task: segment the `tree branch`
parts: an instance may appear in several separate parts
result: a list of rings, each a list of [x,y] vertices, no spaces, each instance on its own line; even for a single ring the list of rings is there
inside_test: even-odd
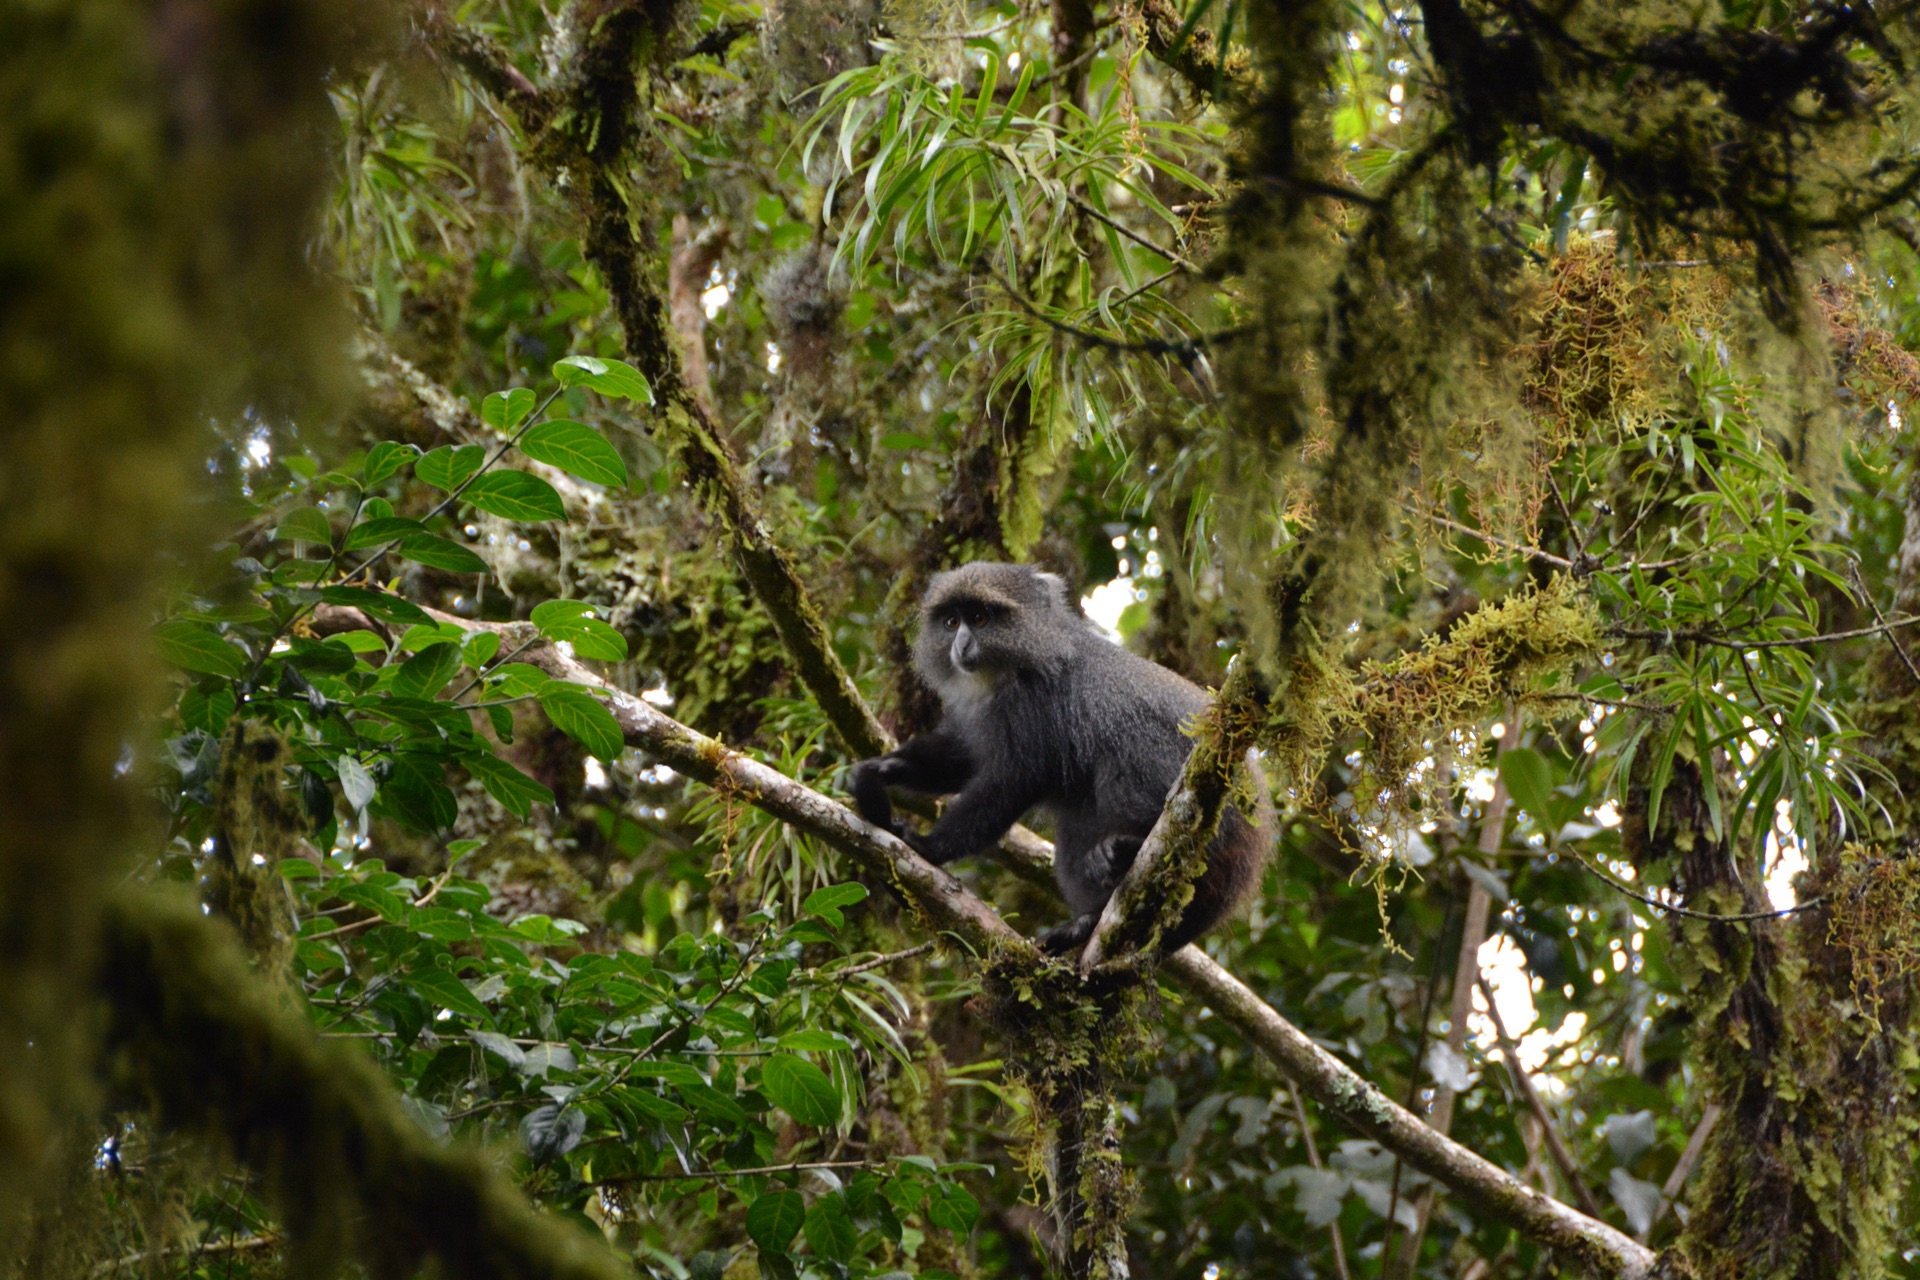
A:
[[[637,91],[634,65],[649,17],[638,10],[599,22],[581,41],[574,61],[554,78],[567,95],[569,111],[555,113],[550,90],[526,93],[498,43],[436,10],[422,28],[430,46],[533,127],[553,122],[540,144],[526,149],[527,158],[571,201],[584,225],[584,253],[605,284],[623,332],[625,353],[652,384],[659,399],[656,426],[703,510],[713,520],[738,572],[767,611],[797,676],[811,694],[846,747],[857,757],[882,754],[892,744],[832,648],[830,635],[790,556],[774,539],[712,412],[689,384],[672,339],[669,306],[649,272],[655,255],[632,215],[624,168],[632,136]]]
[[[1646,1247],[1540,1192],[1431,1128],[1331,1055],[1198,949],[1188,945],[1167,958],[1160,970],[1198,997],[1328,1110],[1451,1189],[1476,1210],[1570,1256],[1595,1275],[1622,1280],[1645,1280],[1655,1256]],[[552,646],[540,643],[521,656],[550,676],[581,685],[604,697],[628,744],[843,851],[864,870],[892,884],[926,928],[978,953],[1032,946],[954,876],[926,862],[899,839],[869,824],[840,803],[676,721],[639,697],[618,689]],[[1029,835],[1013,843],[1015,864],[1025,876],[1039,871],[1044,843]],[[525,628],[522,623],[481,623],[436,613],[437,617],[471,630]]]

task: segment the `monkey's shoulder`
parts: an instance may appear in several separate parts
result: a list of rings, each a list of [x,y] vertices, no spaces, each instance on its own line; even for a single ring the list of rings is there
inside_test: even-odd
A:
[[[1144,711],[1182,721],[1204,709],[1212,699],[1207,691],[1168,668],[1136,655],[1098,633],[1086,637],[1078,647],[1082,694],[1095,704],[1130,715]]]

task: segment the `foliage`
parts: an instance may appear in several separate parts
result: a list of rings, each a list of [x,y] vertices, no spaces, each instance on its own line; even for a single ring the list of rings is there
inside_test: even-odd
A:
[[[921,715],[893,669],[924,573],[986,546],[1024,548],[1104,601],[1127,642],[1210,683],[1239,655],[1269,683],[1218,723],[1258,738],[1283,802],[1281,848],[1250,916],[1206,944],[1236,975],[1400,1101],[1454,1091],[1452,1137],[1571,1201],[1577,1180],[1613,1226],[1712,1260],[1661,1187],[1746,1189],[1739,1158],[1774,1139],[1755,1127],[1703,1128],[1704,1093],[1817,1083],[1836,1133],[1877,1158],[1857,1196],[1876,1217],[1849,1275],[1910,1273],[1909,1027],[1914,1017],[1910,797],[1920,778],[1903,628],[1920,607],[1909,558],[1914,243],[1867,213],[1904,197],[1904,31],[1876,45],[1849,8],[1779,5],[1585,7],[1557,27],[1526,6],[1138,4],[689,5],[548,8],[500,0],[422,19],[433,66],[398,61],[329,80],[341,159],[318,254],[359,299],[366,398],[335,435],[317,404],[290,392],[214,421],[198,486],[229,536],[175,575],[151,633],[175,696],[129,765],[167,822],[144,876],[200,886],[322,1033],[378,1065],[425,1133],[490,1143],[531,1196],[648,1276],[1034,1275],[1055,1236],[1041,1133],[1083,1087],[1095,1146],[1071,1192],[1125,1225],[1137,1275],[1548,1275],[1557,1262],[1325,1119],[1204,1009],[1141,990],[1116,999],[942,949],[822,844],[631,749],[600,696],[523,659],[544,641],[790,776],[832,792],[848,763],[733,543],[757,538],[788,553],[837,658],[894,729]],[[73,1252],[88,1268],[142,1252],[155,1274],[277,1275],[286,1258],[269,1186],[133,1109],[110,1123],[106,1167],[74,1174],[101,1208]],[[1562,1172],[1481,1011],[1458,1053],[1443,1027],[1464,916],[1492,901],[1490,970],[1537,1022],[1514,1026],[1571,1169]],[[999,867],[962,871],[1024,932],[1057,919],[1058,904]],[[1755,1072],[1725,1016],[1752,1007],[1812,1029]],[[723,510],[686,431],[697,406],[760,515]],[[690,392],[656,359],[667,322],[708,371]],[[1855,1169],[1817,1133],[1765,1169]],[[1743,75],[1778,64],[1805,92],[1742,99]],[[607,268],[612,233],[630,237],[639,284]],[[700,236],[719,255],[698,279],[676,270]],[[1804,865],[1794,919],[1728,922],[1789,900]]]

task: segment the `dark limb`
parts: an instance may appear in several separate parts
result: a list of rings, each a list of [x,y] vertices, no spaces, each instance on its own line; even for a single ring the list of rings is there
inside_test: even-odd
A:
[[[1016,785],[1012,780],[989,775],[975,775],[926,834],[908,839],[908,843],[936,867],[985,850],[997,842],[1039,798],[1029,788]]]
[[[905,824],[895,819],[887,790],[891,785],[933,796],[949,795],[962,789],[973,776],[974,766],[962,743],[938,730],[911,739],[889,754],[855,764],[849,773],[848,786],[863,817],[872,824],[909,839]]]

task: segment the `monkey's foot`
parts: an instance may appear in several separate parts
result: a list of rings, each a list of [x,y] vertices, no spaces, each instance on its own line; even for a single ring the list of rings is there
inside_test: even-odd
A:
[[[1036,944],[1045,952],[1055,955],[1063,955],[1080,950],[1091,936],[1099,918],[1098,913],[1088,913],[1043,931],[1035,939]]]

